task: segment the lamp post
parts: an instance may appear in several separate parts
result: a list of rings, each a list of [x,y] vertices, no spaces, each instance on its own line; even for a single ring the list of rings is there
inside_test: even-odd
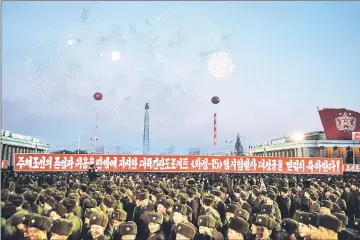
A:
[[[230,156],[235,155],[235,146],[234,146],[230,148],[232,149],[231,150],[230,155],[232,155]],[[234,142],[232,141],[227,141],[226,139],[225,143],[229,145]]]
[[[77,148],[78,155],[80,152],[80,146],[81,136],[86,133],[84,132],[81,133],[77,132],[78,139]]]

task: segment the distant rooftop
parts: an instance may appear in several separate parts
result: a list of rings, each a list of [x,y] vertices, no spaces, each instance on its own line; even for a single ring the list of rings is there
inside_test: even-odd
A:
[[[35,138],[30,136],[23,135],[10,132],[11,131],[1,129],[1,135],[2,139],[5,138],[9,138],[16,139],[24,141],[26,141],[34,143],[41,143],[40,139]]]
[[[313,131],[315,132],[311,132],[299,135],[300,134],[297,134],[293,136],[284,136],[284,137],[266,141],[262,143],[255,144],[253,145],[249,147],[251,148],[262,147],[267,146],[278,145],[301,140],[326,140],[326,137],[324,131]]]

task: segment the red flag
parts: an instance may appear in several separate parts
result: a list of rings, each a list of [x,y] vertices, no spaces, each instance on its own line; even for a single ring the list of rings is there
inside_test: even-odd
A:
[[[320,119],[321,119],[327,139],[328,140],[352,140],[352,132],[360,132],[360,124],[357,124],[357,121],[360,121],[360,113],[350,110],[344,108],[342,109],[330,109],[324,108],[326,109],[319,110]]]
[[[214,128],[213,131],[214,129],[213,138],[213,145],[216,146],[217,140],[217,116],[215,112],[214,114],[214,121],[213,125],[214,123],[213,128]]]

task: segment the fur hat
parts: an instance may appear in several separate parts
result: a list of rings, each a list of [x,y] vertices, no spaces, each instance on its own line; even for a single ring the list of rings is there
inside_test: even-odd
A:
[[[318,225],[327,229],[332,230],[335,232],[339,233],[341,230],[343,224],[336,216],[330,215],[319,215],[318,221]]]
[[[9,219],[12,215],[16,213],[16,209],[17,207],[13,203],[7,202],[9,203],[4,203],[6,204],[2,207],[1,212],[1,217],[6,218],[4,219]]]
[[[254,225],[258,226],[262,226],[268,228],[270,230],[274,230],[276,226],[276,221],[272,218],[264,215],[258,214],[260,215],[257,215]]]
[[[201,215],[200,217],[199,215],[198,222],[198,226],[202,226],[210,228],[215,228],[216,226],[216,220],[213,216],[209,215]]]
[[[177,198],[181,204],[185,204],[188,200],[189,196],[185,193],[179,193]]]
[[[177,204],[173,206],[172,209],[173,213],[178,212],[183,215],[187,215],[187,209],[186,205],[182,204]]]
[[[66,198],[62,203],[66,208],[67,209],[67,213],[70,213],[74,211],[76,207],[76,203],[74,199]]]
[[[215,197],[213,195],[209,194],[205,194],[207,193],[203,194],[202,201],[205,206],[213,206],[215,202]]]
[[[89,209],[91,208],[89,208],[85,210],[84,214],[84,218],[86,218],[90,219],[91,215],[99,212],[100,211],[94,208]]]
[[[165,203],[163,204],[166,209],[172,208],[174,205],[174,201],[171,199],[167,199],[163,202]]]
[[[46,203],[51,206],[54,206],[56,202],[56,200],[52,197],[50,196],[45,199],[45,203]]]
[[[56,203],[52,209],[52,211],[56,212],[60,217],[64,217],[67,212],[67,211],[66,207],[59,203]]]
[[[180,234],[192,240],[195,237],[197,230],[192,224],[188,223],[180,223],[175,227],[176,234]]]
[[[97,213],[92,214],[90,218],[90,226],[94,225],[98,225],[104,227],[104,228],[106,227],[108,223],[108,219],[107,215],[106,215],[102,213],[97,212]]]
[[[72,234],[73,230],[73,223],[66,219],[62,219],[60,218],[61,219],[55,220],[52,223],[52,225],[50,231],[53,233],[60,235],[69,236]]]
[[[103,200],[104,205],[109,208],[113,208],[114,207],[116,203],[116,199],[112,196],[106,196]]]
[[[43,231],[49,231],[51,227],[52,222],[49,218],[42,216],[35,214],[37,215],[32,215],[30,221],[30,227],[33,227]]]
[[[7,199],[17,207],[19,207],[23,205],[24,203],[24,197],[22,195],[18,194],[10,194],[9,197],[9,199]]]
[[[235,214],[235,213],[240,207],[238,205],[234,204],[229,204],[227,205],[226,206],[226,212],[232,213]]]
[[[115,220],[122,221],[126,221],[127,216],[127,212],[121,209],[115,209],[111,215],[112,219]]]
[[[317,213],[308,213],[308,225],[315,226],[313,227],[318,227],[318,220],[319,214]]]
[[[159,213],[148,213],[147,216],[147,222],[149,223],[153,223],[160,224],[160,226],[163,222],[163,215]]]
[[[83,208],[87,209],[88,208],[95,208],[99,205],[97,205],[97,201],[93,198],[89,198],[91,197],[87,198],[86,198],[83,203]]]
[[[300,223],[307,225],[309,224],[309,217],[310,217],[309,213],[303,212],[298,212],[294,215],[294,219]]]
[[[228,223],[228,228],[233,230],[244,235],[246,235],[248,233],[249,229],[249,224],[244,219],[240,218],[230,218],[229,225]]]
[[[240,191],[240,197],[242,200],[247,201],[249,197],[249,194],[248,193],[244,191]]]
[[[332,202],[327,200],[324,200],[320,202],[320,207],[322,207],[327,208],[331,210],[333,207],[333,203]]]
[[[23,223],[23,219],[25,214],[24,212],[18,212],[16,213],[9,218],[9,220],[12,226],[16,226]]]
[[[129,221],[131,222],[122,223],[119,228],[119,231],[122,236],[127,235],[137,235],[137,225],[133,222]]]
[[[245,220],[246,221],[248,221],[250,216],[249,212],[243,209],[239,208],[236,212],[235,210],[234,216],[237,218],[241,218]]]
[[[295,234],[295,236],[298,232],[298,228],[299,224],[295,220],[288,218],[286,218],[282,220],[281,224],[281,228],[290,234]]]
[[[347,226],[348,224],[348,218],[345,214],[339,213],[334,213],[333,215],[339,219],[343,224],[343,226]]]
[[[137,200],[142,201],[148,199],[149,199],[149,193],[145,192],[140,192],[142,193],[138,193],[136,196]]]

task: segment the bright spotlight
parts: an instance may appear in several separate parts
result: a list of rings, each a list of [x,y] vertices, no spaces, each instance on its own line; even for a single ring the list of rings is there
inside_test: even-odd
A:
[[[295,141],[299,141],[304,140],[304,136],[305,137],[303,133],[297,132],[299,133],[295,133],[292,137]]]
[[[72,40],[68,40],[68,45],[70,45],[70,47],[73,43],[73,41]]]

